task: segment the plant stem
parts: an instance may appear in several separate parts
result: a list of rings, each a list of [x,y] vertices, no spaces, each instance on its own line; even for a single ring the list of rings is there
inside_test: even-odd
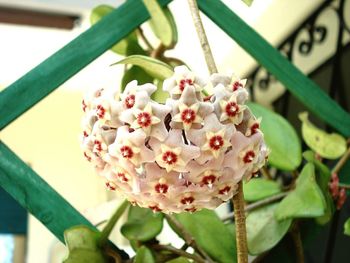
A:
[[[143,29],[140,27],[139,26],[136,30],[136,31],[147,47],[150,51],[153,51],[154,49],[152,45],[151,45],[149,41],[144,34]]]
[[[235,219],[237,251],[237,255],[238,263],[248,263],[248,254],[247,243],[246,230],[245,219],[244,202],[242,181],[238,183],[238,190],[237,194],[233,198],[234,207],[235,215]],[[210,74],[217,73],[217,69],[205,32],[200,16],[198,6],[196,0],[188,0],[189,5],[192,16],[194,23],[199,39],[201,46],[203,50],[207,66]]]
[[[99,240],[99,246],[102,247],[107,243],[108,239],[108,237],[112,231],[115,225],[126,209],[129,207],[130,204],[126,199],[118,208],[116,211],[109,220],[107,224],[102,231]]]
[[[175,247],[169,245],[165,245],[153,244],[155,245],[151,245],[150,247],[156,250],[165,250],[184,257],[192,259],[196,262],[202,263],[206,263],[207,261],[200,256],[196,254],[191,254],[183,250],[175,248]]]
[[[348,184],[339,183],[338,185],[340,188],[344,188],[345,189],[350,190],[350,185]]]
[[[165,214],[165,216],[170,225],[174,228],[175,228],[175,232],[179,233],[180,235],[184,240],[187,245],[190,246],[207,260],[207,262],[213,263],[213,262],[207,253],[199,246],[197,244],[195,240],[190,233],[188,233],[184,227],[182,225],[175,217],[171,215]]]
[[[278,201],[283,198],[289,194],[289,191],[285,192],[283,192],[266,198],[250,204],[245,207],[245,212],[248,212],[259,208],[264,206],[275,202]],[[230,219],[234,216],[235,213],[233,212],[232,212],[221,218],[222,221],[226,221]]]
[[[236,234],[237,256],[237,262],[240,263],[247,263],[248,261],[247,237],[246,234],[245,211],[244,203],[243,188],[243,184],[241,180],[238,184],[238,189],[236,195],[234,195],[233,199],[234,211]]]
[[[208,42],[202,22],[200,16],[198,6],[196,0],[188,0],[189,5],[192,16],[194,23],[199,39],[202,49],[203,50],[206,62],[210,74],[217,73],[217,69],[215,63],[211,50],[210,46]]]
[[[164,57],[164,53],[167,49],[167,47],[161,43],[157,48],[152,51],[150,56],[153,58],[159,59],[162,60],[163,55]]]
[[[297,259],[297,263],[304,263],[304,256],[302,243],[299,226],[297,222],[295,222],[290,231],[290,233],[293,239],[295,246],[296,255]]]
[[[338,162],[332,170],[332,173],[338,173],[345,164],[349,158],[350,156],[350,146],[345,153]]]

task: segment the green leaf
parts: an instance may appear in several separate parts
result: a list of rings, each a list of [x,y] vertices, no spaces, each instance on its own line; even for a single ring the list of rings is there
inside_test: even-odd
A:
[[[159,102],[160,103],[165,103],[166,99],[169,98],[169,93],[167,91],[163,91],[163,81],[158,80],[157,79],[155,83],[157,87],[157,89],[151,96],[151,98],[155,101]]]
[[[329,134],[313,125],[308,119],[308,112],[304,112],[299,114],[299,118],[302,122],[302,135],[305,142],[310,148],[324,158],[331,159],[336,159],[340,157],[345,153],[347,145],[345,138],[338,134],[334,133]]]
[[[136,263],[154,263],[156,262],[150,249],[149,249],[145,246],[141,246],[137,251],[135,258],[133,262]]]
[[[137,80],[139,85],[141,85],[147,83],[152,83],[153,81],[153,77],[149,75],[146,71],[141,68],[137,66],[132,66],[131,68],[127,70],[123,76],[122,80],[122,84],[121,91],[123,92],[125,88],[128,83],[134,80]]]
[[[74,250],[69,253],[69,257],[62,262],[65,263],[88,263],[92,262],[97,263],[107,263],[108,261],[106,260],[101,252],[98,252],[85,249],[76,249],[78,250]]]
[[[242,0],[247,6],[251,6],[254,0]]]
[[[287,232],[291,224],[292,219],[286,219],[278,222],[275,218],[274,213],[278,204],[273,204],[258,209],[248,214],[246,221],[247,229],[247,235],[248,249],[250,254],[255,255],[262,253],[274,247],[283,237]]]
[[[120,41],[110,49],[117,54],[124,55],[128,55],[136,53],[139,54],[142,49],[139,45],[137,41],[137,36],[135,32],[135,30],[131,33],[125,38]],[[99,5],[92,10],[90,16],[90,23],[93,25],[103,18],[105,16],[112,12],[115,9],[111,6],[107,5]],[[132,50],[138,50],[138,52],[130,52],[130,46],[133,46]]]
[[[280,115],[273,112],[267,109],[262,106],[255,103],[248,103],[249,108],[252,110],[253,114],[257,117],[262,117],[261,129],[264,134],[265,141],[271,151],[269,158],[269,163],[273,166],[282,170],[291,171],[296,169],[300,164],[302,159],[301,156],[301,144],[299,139],[295,130],[289,123],[289,122]]]
[[[212,259],[221,263],[231,263],[236,262],[236,250],[235,237],[228,231],[227,227],[219,218],[214,211],[204,209],[200,211],[193,213],[183,213],[175,215],[176,218],[183,226],[194,238],[199,246],[205,250]]]
[[[253,178],[248,182],[244,183],[243,187],[244,193],[244,197],[246,201],[251,202],[255,201],[277,194],[281,192],[280,185],[276,182],[271,180],[267,180],[263,178]]]
[[[177,32],[175,23],[170,11],[167,8],[167,11],[163,10],[156,0],[143,0],[143,4],[144,3],[151,17],[150,21],[151,27],[156,35],[161,41],[164,45],[168,47],[172,45],[176,42],[177,38]]]
[[[323,225],[329,222],[331,219],[335,210],[334,203],[329,191],[328,185],[331,177],[331,173],[328,167],[322,163],[322,162],[315,158],[315,154],[314,152],[309,150],[303,153],[303,157],[309,162],[314,164],[317,172],[316,175],[317,182],[321,189],[324,195],[326,203],[326,210],[324,215],[317,218],[316,219],[317,223]]]
[[[163,62],[159,60],[145,56],[139,55],[132,55],[113,64],[111,65],[122,64],[130,64],[138,66],[142,68],[151,76],[158,79],[163,80],[172,76],[174,72],[173,73],[173,69],[170,66]]]
[[[277,220],[281,220],[289,218],[299,218],[316,217],[324,215],[326,207],[326,202],[321,190],[317,184],[315,176],[314,165],[308,162],[304,167],[296,181],[296,188],[281,201],[276,209],[275,214]]]
[[[65,231],[64,234],[65,242],[68,248],[69,254],[66,260],[64,260],[64,263],[78,263],[91,262],[102,263],[106,262],[104,256],[102,252],[98,246],[98,241],[100,234],[99,232],[91,230],[91,229],[85,226],[75,226]]]
[[[127,239],[132,240],[147,241],[157,236],[161,231],[163,227],[163,214],[159,213],[153,213],[150,209],[142,208],[136,206],[132,206],[129,211],[128,220],[121,228],[121,232]]]
[[[344,226],[344,234],[349,235],[350,237],[350,218],[348,218],[345,223]]]

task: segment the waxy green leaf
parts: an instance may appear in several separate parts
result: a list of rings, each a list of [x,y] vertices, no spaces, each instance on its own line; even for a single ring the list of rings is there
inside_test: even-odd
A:
[[[120,41],[110,49],[116,53],[121,55],[142,54],[142,49],[139,45],[137,40],[137,36],[135,32],[135,31],[131,33],[125,38]],[[100,20],[105,16],[112,12],[115,9],[111,6],[107,5],[99,5],[92,10],[90,16],[90,22],[92,25],[96,23]],[[131,51],[133,50],[134,52]]]
[[[251,6],[254,0],[242,0],[247,6]]]
[[[332,198],[330,194],[328,185],[331,177],[331,173],[328,167],[322,163],[322,162],[315,158],[315,154],[314,152],[309,150],[303,153],[303,157],[309,162],[314,164],[316,169],[316,176],[317,182],[324,195],[326,203],[326,210],[324,215],[317,218],[316,219],[317,223],[323,225],[329,222],[331,219],[335,210],[334,203]]]
[[[281,192],[281,190],[280,186],[277,182],[270,180],[269,180],[262,178],[253,178],[248,182],[244,183],[243,187],[244,195],[244,199],[249,202],[251,202],[259,200]]]
[[[147,241],[152,239],[158,235],[161,231],[163,227],[163,213],[153,213],[150,209],[142,208],[136,206],[132,206],[129,211],[128,218],[127,222],[121,227],[121,232],[127,239],[132,240]]]
[[[344,234],[348,235],[349,237],[350,235],[350,218],[348,218],[345,223],[344,226]]]
[[[324,215],[326,207],[326,202],[321,190],[316,182],[314,165],[308,162],[304,167],[296,181],[296,188],[281,201],[276,209],[275,214],[277,220],[283,220],[289,218],[299,218],[318,217]]]
[[[152,83],[153,81],[153,77],[148,74],[145,70],[140,67],[136,66],[132,66],[127,70],[123,76],[122,81],[121,91],[123,92],[125,88],[128,83],[134,80],[136,80],[138,81],[138,85],[141,85],[147,83]]]
[[[299,118],[302,122],[302,135],[305,142],[310,148],[324,158],[331,159],[336,159],[340,157],[345,153],[347,146],[345,138],[340,135],[336,133],[332,133],[330,134],[318,128],[309,121],[307,112],[299,113]]]
[[[164,45],[168,47],[173,45],[177,40],[177,34],[176,25],[172,15],[168,8],[162,9],[160,5],[158,4],[157,0],[143,0],[144,3],[151,17],[150,21],[151,27],[156,35],[161,41]]]
[[[159,80],[156,80],[155,83],[157,87],[157,89],[151,96],[151,98],[155,101],[159,102],[160,103],[165,103],[166,99],[169,98],[170,95],[169,92],[163,90],[163,81]]]
[[[113,64],[111,65],[122,64],[129,64],[138,66],[142,68],[151,76],[160,80],[163,80],[172,76],[174,72],[173,71],[172,67],[161,61],[156,59],[141,55],[132,55]]]
[[[62,262],[67,263],[80,263],[87,262],[106,263],[105,258],[102,252],[98,246],[98,241],[100,234],[99,232],[91,230],[91,229],[85,226],[75,226],[65,231],[64,234],[65,242],[69,251],[69,256]]]
[[[252,110],[253,114],[257,117],[262,117],[261,129],[264,134],[265,141],[271,151],[269,155],[269,163],[273,166],[282,170],[289,171],[295,170],[300,164],[302,159],[301,156],[301,144],[299,139],[295,130],[289,123],[289,122],[280,115],[273,112],[267,109],[262,106],[255,103],[248,103],[249,108]]]
[[[148,248],[144,246],[142,246],[137,250],[135,258],[133,262],[136,263],[154,263],[156,262],[153,256],[152,251]]]
[[[279,204],[272,204],[255,210],[248,214],[246,221],[247,229],[247,237],[248,247],[249,253],[253,255],[257,255],[262,253],[274,247],[283,237],[287,232],[292,222],[292,219],[287,219],[279,221],[276,220],[274,215],[276,208]]]
[[[219,218],[214,211],[204,209],[200,211],[193,213],[183,213],[174,215],[176,218],[183,226],[194,238],[199,246],[205,250],[212,259],[218,262],[223,263],[232,263],[236,262],[236,249],[235,238],[228,230],[225,224]]]

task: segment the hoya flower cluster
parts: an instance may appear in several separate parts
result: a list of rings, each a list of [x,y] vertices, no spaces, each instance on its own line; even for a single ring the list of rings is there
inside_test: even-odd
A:
[[[83,108],[84,112],[82,145],[85,157],[95,166],[99,174],[105,178],[107,187],[125,195],[129,201],[140,206],[167,213],[188,211],[192,212],[205,208],[213,209],[231,198],[235,194],[238,182],[251,177],[263,166],[268,152],[263,140],[263,136],[259,129],[259,121],[251,113],[245,103],[249,95],[244,86],[246,81],[215,73],[206,81],[195,75],[182,65],[176,68],[173,76],[164,81],[163,89],[169,93],[169,97],[164,105],[152,100],[151,96],[157,89],[153,84],[138,85],[136,81],[129,82],[122,94],[116,90],[99,90],[83,99]],[[213,93],[210,97],[203,95],[208,87],[213,88]]]

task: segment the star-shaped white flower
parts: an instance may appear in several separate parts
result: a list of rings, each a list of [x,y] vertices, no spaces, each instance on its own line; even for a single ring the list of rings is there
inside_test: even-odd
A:
[[[146,135],[142,129],[130,130],[128,126],[123,126],[118,129],[116,138],[114,143],[108,147],[108,151],[110,155],[119,159],[129,160],[134,166],[139,167],[142,163],[149,162],[154,162],[154,155],[152,151],[145,146]]]
[[[183,92],[186,87],[190,86],[194,87],[195,90],[198,94],[202,90],[205,85],[205,83],[202,79],[198,77],[185,66],[178,66],[180,67],[175,67],[174,71],[174,75],[170,78],[165,80],[163,84],[163,90],[167,91],[171,94],[173,98],[178,98]]]
[[[172,113],[173,118],[170,124],[171,127],[177,129],[185,129],[185,130],[201,128],[204,117],[211,113],[214,109],[211,103],[198,100],[194,87],[188,86],[184,90],[179,99],[175,100],[170,98],[166,102],[172,109]]]
[[[153,102],[148,95],[144,92],[145,93],[139,93],[136,99],[135,104],[132,108],[126,110],[121,114],[120,119],[125,122],[129,124],[131,128],[136,129],[142,129],[146,134],[148,136],[154,137],[162,141],[166,138],[168,132],[165,126],[164,120],[166,116],[172,109],[168,106]]]
[[[186,166],[189,161],[196,158],[200,155],[200,151],[198,147],[191,145],[184,144],[182,140],[182,130],[170,130],[168,137],[163,143],[158,141],[157,139],[152,138],[149,143],[155,153],[155,158],[158,165],[166,169],[167,172],[173,171],[182,172],[187,172]]]
[[[225,153],[227,149],[231,146],[230,141],[232,134],[235,130],[234,125],[230,124],[224,124],[220,123],[216,115],[213,113],[204,118],[204,126],[200,129],[196,130],[192,129],[187,132],[187,139],[191,141],[194,144],[201,148],[201,153],[200,157],[195,160],[201,164],[203,164],[210,159],[214,158],[218,158],[220,155]]]

